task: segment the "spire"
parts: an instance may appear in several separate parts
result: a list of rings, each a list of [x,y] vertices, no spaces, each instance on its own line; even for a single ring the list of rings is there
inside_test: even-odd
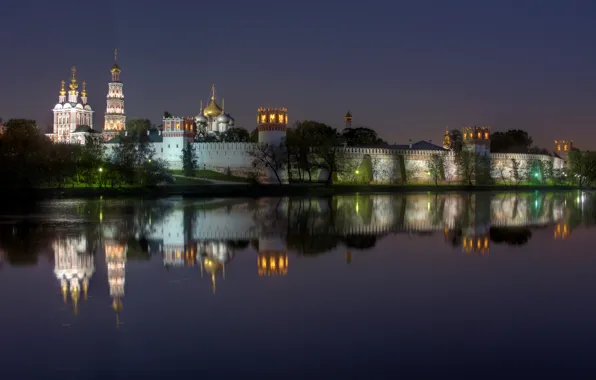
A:
[[[215,99],[215,84],[212,84],[212,92],[211,99],[214,103]]]
[[[66,101],[66,97],[65,82],[63,79],[61,82],[61,87],[59,93],[59,103],[61,104],[65,102]]]
[[[200,100],[200,113],[202,113],[203,109],[203,102],[204,101]]]
[[[84,105],[87,104],[87,97],[86,86],[86,82],[84,81],[83,80],[82,85],[81,98],[82,102]]]
[[[78,92],[77,91],[78,87],[78,83],[75,76],[76,72],[76,68],[74,65],[71,70],[72,74],[71,81],[69,85],[70,90],[69,93],[69,97],[68,101],[71,103],[77,103]]]
[[[225,112],[225,108],[224,101],[225,100],[222,96],[222,114],[226,113]]]
[[[74,65],[71,69],[72,75],[71,82],[69,86],[70,90],[71,90],[71,94],[75,94],[74,93],[78,88],[78,84],[75,76],[76,72],[76,68]]]
[[[119,75],[121,71],[121,70],[118,64],[117,63],[118,51],[116,48],[114,51],[114,63],[110,69],[110,70],[112,74],[112,81],[114,82],[118,82],[119,80]]]

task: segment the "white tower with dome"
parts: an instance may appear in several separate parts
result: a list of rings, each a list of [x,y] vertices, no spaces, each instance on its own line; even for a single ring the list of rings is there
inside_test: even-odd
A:
[[[126,117],[124,105],[123,84],[119,78],[121,70],[117,62],[118,49],[114,50],[114,63],[110,69],[112,77],[112,81],[108,84],[109,88],[107,96],[107,103],[105,117],[105,122],[103,132],[104,141],[107,141],[117,136],[122,131],[126,130]]]

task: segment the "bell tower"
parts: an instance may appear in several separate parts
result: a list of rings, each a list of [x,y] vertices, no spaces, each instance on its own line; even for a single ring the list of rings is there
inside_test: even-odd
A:
[[[105,141],[107,141],[117,136],[122,131],[126,130],[126,116],[124,106],[123,84],[120,80],[121,69],[117,63],[118,53],[117,48],[114,51],[114,63],[110,69],[112,79],[108,86],[109,86],[107,97],[107,101],[105,117],[105,122],[103,132],[103,137]]]
[[[557,154],[558,155],[566,162],[568,161],[568,157],[569,153],[573,148],[573,141],[569,140],[555,140],[554,142],[555,144],[554,149]]]

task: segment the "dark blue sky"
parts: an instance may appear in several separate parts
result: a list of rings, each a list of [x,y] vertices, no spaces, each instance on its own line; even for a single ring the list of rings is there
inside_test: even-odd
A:
[[[539,144],[550,148],[554,138],[568,138],[585,148],[596,148],[596,22],[596,2],[588,0],[496,1],[443,1],[313,0],[291,1],[239,0],[200,2],[169,0],[75,2],[69,5],[43,0],[22,0],[3,7],[3,31],[0,35],[2,58],[0,82],[0,118],[24,117],[37,119],[42,128],[51,125],[51,109],[57,101],[60,80],[68,79],[70,66],[77,65],[79,81],[86,80],[96,127],[101,129],[113,49],[119,48],[128,118],[150,118],[156,125],[165,110],[182,117],[198,114],[200,100],[208,99],[211,82],[216,84],[218,95],[226,98],[226,108],[240,125],[252,130],[257,106],[288,106],[291,119],[315,119],[341,128],[346,110],[351,109],[355,123],[375,128],[389,142],[425,139],[440,142],[444,126],[457,127],[466,124],[488,124],[499,130],[514,128],[527,129]]]

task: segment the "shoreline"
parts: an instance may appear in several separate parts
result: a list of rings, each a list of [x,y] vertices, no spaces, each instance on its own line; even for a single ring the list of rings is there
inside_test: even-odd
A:
[[[469,186],[465,185],[362,185],[285,185],[222,184],[220,185],[191,185],[125,188],[88,188],[82,187],[74,188],[0,189],[1,203],[13,202],[17,200],[37,200],[63,198],[91,198],[96,197],[121,198],[133,197],[138,198],[159,198],[175,196],[180,196],[190,198],[250,198],[288,196],[327,196],[360,193],[371,194],[437,192],[516,192],[555,191],[592,190],[596,188],[581,188],[574,186],[518,186],[490,185]]]

